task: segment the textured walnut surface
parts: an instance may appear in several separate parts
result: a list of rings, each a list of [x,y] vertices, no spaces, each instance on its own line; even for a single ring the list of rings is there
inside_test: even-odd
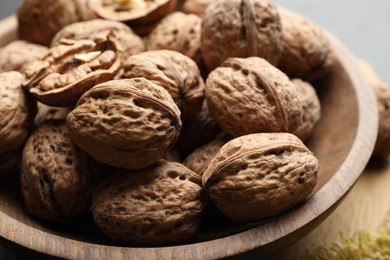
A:
[[[305,200],[311,193],[317,182],[318,161],[305,145],[294,135],[286,133],[259,133],[238,137],[225,144],[209,164],[202,177],[203,185],[211,199],[224,214],[233,221],[239,222],[256,221],[280,214],[295,205]]]
[[[181,164],[165,161],[161,161],[154,166],[138,171],[122,171],[103,180],[94,193],[92,211],[95,220],[100,229],[112,239],[125,244],[146,246],[168,244],[186,241],[194,234],[200,222],[203,205],[202,184],[199,176]]]
[[[377,156],[385,157],[390,154],[390,85],[383,83],[378,83],[372,85],[376,95],[379,117],[378,134],[376,143],[374,149],[373,154]]]
[[[149,35],[147,41],[147,50],[154,50],[166,49],[170,50],[177,51],[191,58],[198,64],[202,64],[202,55],[200,50],[201,24],[201,18],[192,14],[185,14],[181,12],[175,12],[168,15],[162,19]]]
[[[186,0],[182,6],[181,10],[185,13],[190,13],[195,14],[199,16],[202,16],[208,6],[213,0]]]
[[[41,61],[32,62],[24,72],[26,79],[24,86],[40,101],[48,105],[55,106],[73,106],[84,92],[100,82],[104,82],[113,78],[120,68],[120,58],[115,41],[112,37],[110,32],[102,32],[102,34],[94,35],[87,39],[76,40],[68,39],[62,39],[49,49],[49,53]]]
[[[258,56],[266,59],[272,64],[277,65],[281,56],[283,46],[282,41],[282,29],[278,11],[272,0],[233,0],[229,1],[221,0],[214,0],[208,7],[203,15],[201,35],[201,49],[205,62],[209,69],[213,69],[218,66],[225,60],[230,57],[243,57]]]
[[[67,117],[67,121],[73,141],[80,147],[96,159],[107,164],[126,169],[142,168],[151,165],[163,156],[173,145],[177,138],[181,128],[180,112],[169,94],[166,90],[150,81],[143,78],[114,80],[99,84],[85,93],[80,99],[76,107]]]
[[[111,31],[113,37],[117,38],[116,44],[121,45],[118,48],[123,62],[130,56],[141,52],[145,50],[145,47],[143,41],[139,36],[134,33],[132,29],[123,23],[119,22],[100,19],[93,19],[95,20],[84,21],[71,24],[66,26],[57,33],[54,37],[52,41],[52,45],[54,45],[63,38],[78,40],[82,39],[86,39],[90,38],[94,34],[99,34],[103,32],[107,32]]]
[[[101,173],[101,167],[98,167],[85,153],[80,150],[71,142],[65,122],[60,120],[51,120],[45,122],[31,134],[23,150],[21,178],[21,187],[23,196],[24,204],[28,212],[36,217],[57,222],[67,222],[80,215],[86,213],[90,206],[92,193],[99,178]]]
[[[312,133],[315,126],[321,116],[321,105],[316,92],[314,88],[311,84],[300,79],[293,79],[292,81],[295,86],[301,103],[302,109],[302,120],[298,127],[293,133],[299,137],[303,141],[307,140]]]
[[[87,0],[47,0],[43,1],[39,0],[23,0],[17,11],[18,25],[18,32],[21,39],[40,44],[49,46],[55,34],[65,26],[72,23],[92,19],[96,16],[87,8],[86,3]]]
[[[122,78],[126,78],[143,77],[166,89],[169,92],[182,114],[183,119],[194,117],[195,115],[201,108],[204,97],[204,83],[197,65],[188,57],[176,51],[164,50],[159,50],[155,51],[150,51],[131,56],[125,63]]]
[[[334,58],[329,41],[322,28],[303,17],[293,13],[285,9],[279,8],[280,16],[282,24],[283,40],[283,50],[281,59],[279,65],[280,69],[292,78],[301,78],[310,81],[314,81],[327,75],[333,66],[334,62]]]
[[[293,132],[301,122],[301,107],[295,87],[285,74],[260,57],[252,57],[250,58],[231,58],[227,60],[219,67],[211,72],[206,82],[206,98],[209,108],[211,114],[224,131],[233,136],[237,136],[259,132]]]
[[[23,72],[23,71],[29,63],[42,58],[47,54],[48,48],[45,46],[32,43],[22,40],[16,40],[11,42],[4,47],[0,49],[0,72],[12,71],[16,71]]]
[[[22,82],[24,78],[22,74],[15,71],[5,72],[0,73],[0,121],[0,163],[4,162],[14,155],[24,144],[28,137],[36,111],[36,103],[22,90]]]

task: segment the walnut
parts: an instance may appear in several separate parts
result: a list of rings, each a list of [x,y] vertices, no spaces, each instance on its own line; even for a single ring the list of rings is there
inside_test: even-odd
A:
[[[230,58],[223,63],[220,67],[211,72],[206,82],[206,99],[212,116],[225,132],[235,137],[242,135],[259,132],[292,132],[300,125],[302,112],[300,101],[294,85],[285,74],[265,60],[258,57],[252,57],[248,58]]]
[[[326,35],[322,28],[303,17],[281,8],[279,10],[282,24],[283,40],[283,44],[284,46],[281,59],[278,67],[287,74],[291,78],[301,78],[307,81],[313,81],[325,77],[331,70],[334,65],[335,57],[332,51],[330,44]]]
[[[91,37],[91,35],[104,33],[111,32],[113,36],[117,39],[116,44],[119,45],[118,48],[123,63],[129,56],[145,51],[144,41],[137,35],[126,25],[120,22],[100,19],[95,19],[93,20],[85,21],[74,23],[70,25],[66,26],[55,35],[52,41],[53,46],[63,38],[77,40],[83,39],[87,39]]]
[[[144,168],[154,163],[164,155],[175,143],[181,128],[180,112],[168,92],[163,88],[144,78],[135,78],[131,79],[113,80],[97,85],[88,91],[81,97],[73,111],[68,114],[67,122],[73,141],[82,149],[99,161],[119,168],[132,169]]]
[[[41,60],[33,63],[24,71],[26,78],[24,85],[39,101],[51,106],[73,106],[84,92],[100,82],[104,82],[113,78],[120,69],[120,59],[115,41],[109,32],[99,35],[95,35],[89,39],[74,40],[68,39],[62,39],[54,46],[50,48],[48,55]]]
[[[138,35],[145,35],[149,33],[160,20],[162,17],[171,12],[176,8],[177,0],[89,0],[88,3],[89,7],[101,18],[111,20],[123,22],[130,26]]]
[[[139,246],[147,246],[169,244],[183,242],[190,238],[195,232],[200,222],[203,208],[203,193],[201,179],[198,175],[181,164],[165,161],[161,161],[155,165],[148,168],[136,171],[121,171],[103,180],[95,191],[93,198],[92,212],[96,223],[103,232],[112,239],[121,243]]]
[[[297,90],[298,96],[301,102],[302,110],[302,122],[298,127],[293,133],[297,136],[303,141],[305,141],[309,138],[312,133],[315,126],[321,116],[321,106],[315,89],[311,84],[300,79],[293,79],[292,82],[295,86]]]
[[[68,114],[72,109],[71,107],[54,107],[48,106],[40,102],[37,102],[37,113],[34,120],[34,126],[36,127],[40,125],[42,123],[48,120],[53,119],[65,120]]]
[[[21,178],[21,186],[24,203],[26,210],[35,217],[55,222],[65,223],[73,220],[87,212],[91,204],[91,199],[93,191],[97,182],[100,177],[102,168],[82,151],[77,148],[70,140],[65,121],[61,120],[49,120],[42,124],[30,136],[23,150]]]
[[[22,74],[15,71],[5,72],[0,73],[0,95],[1,99],[0,106],[0,164],[5,162],[18,153],[21,149],[26,141],[32,127],[36,111],[36,102],[22,90],[22,82],[24,78]]]
[[[308,198],[317,183],[318,175],[318,161],[305,145],[295,135],[287,133],[259,133],[239,137],[225,144],[207,167],[202,177],[203,186],[216,206],[231,220],[237,222],[252,222],[278,215]]]
[[[210,162],[226,142],[222,139],[216,139],[207,144],[204,145],[198,148],[189,155],[186,158],[183,162],[184,165],[195,172],[201,176],[203,175],[205,169],[206,169]]]
[[[204,60],[209,69],[211,70],[218,66],[225,60],[230,57],[243,57],[258,56],[267,59],[272,65],[277,65],[281,56],[283,46],[282,41],[282,29],[278,11],[272,0],[233,0],[229,1],[221,0],[214,0],[208,7],[203,15],[201,35],[201,48]]]
[[[20,39],[44,45],[49,46],[54,35],[65,26],[72,23],[92,19],[96,17],[87,7],[86,4],[87,0],[47,0],[43,1],[39,0],[23,0],[21,3],[17,11],[18,27],[18,31]]]
[[[192,14],[185,14],[181,12],[175,12],[163,18],[159,24],[155,27],[149,35],[146,44],[148,50],[158,50],[165,49],[179,52],[189,57],[195,61],[199,67],[203,67],[203,60],[200,48],[201,26],[201,18]]]
[[[122,78],[126,78],[143,77],[166,89],[171,95],[176,104],[179,108],[182,114],[182,120],[194,117],[198,111],[200,111],[204,97],[204,83],[202,78],[201,78],[199,70],[194,61],[179,52],[166,50],[158,50],[156,51],[150,51],[131,56],[124,65],[124,70]]]
[[[202,16],[210,3],[214,1],[212,0],[186,0],[182,6],[182,11],[185,13],[190,13],[195,14],[199,16]]]
[[[11,42],[4,47],[0,49],[0,72],[12,71],[16,71],[23,72],[23,71],[29,63],[42,58],[48,53],[48,47],[40,45],[21,40],[16,40]]]
[[[378,82],[372,85],[376,95],[379,117],[378,134],[376,142],[373,153],[373,155],[380,157],[385,157],[390,155],[390,85],[382,82]]]

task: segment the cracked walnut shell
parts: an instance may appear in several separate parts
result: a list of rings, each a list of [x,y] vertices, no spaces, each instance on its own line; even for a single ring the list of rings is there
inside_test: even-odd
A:
[[[144,78],[135,78],[131,79],[113,80],[95,86],[84,94],[78,102],[74,110],[67,115],[67,123],[73,141],[82,149],[99,161],[119,168],[132,169],[140,169],[151,165],[161,158],[175,144],[181,128],[180,112],[169,93],[163,88]]]
[[[264,58],[274,65],[278,65],[282,52],[282,31],[280,19],[278,11],[272,0],[233,0],[229,1],[221,0],[215,0],[209,5],[204,14],[202,19],[201,42],[201,48],[204,60],[208,68],[211,70],[218,66],[229,57],[244,57],[256,56]]]
[[[248,58],[231,58],[227,60],[219,67],[210,73],[206,83],[206,98],[210,113],[225,132],[235,137],[247,134],[261,132],[293,132],[301,122],[302,111],[300,101],[295,87],[286,75],[264,59],[257,57],[252,57]]]
[[[95,191],[91,210],[97,225],[110,238],[123,244],[142,246],[147,246],[177,243],[186,241],[195,233],[200,223],[203,207],[203,190],[200,176],[181,164],[162,160],[148,168],[136,171],[121,171],[104,179]]]
[[[203,185],[210,198],[226,217],[236,222],[253,222],[281,214],[290,208],[306,200],[313,190],[317,182],[319,164],[316,158],[297,136],[287,133],[259,133],[238,137],[225,144],[209,164],[202,177]]]
[[[27,211],[36,217],[54,222],[65,223],[71,221],[87,212],[91,204],[92,193],[101,174],[101,168],[85,153],[79,149],[71,142],[65,122],[62,120],[49,120],[39,126],[30,136],[23,150],[21,178],[21,186],[24,204]]]

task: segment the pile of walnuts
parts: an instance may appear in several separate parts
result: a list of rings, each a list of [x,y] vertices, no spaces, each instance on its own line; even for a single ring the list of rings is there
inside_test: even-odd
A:
[[[58,223],[71,223],[91,212],[98,227],[109,237],[120,244],[139,246],[170,245],[188,241],[198,229],[206,206],[215,207],[229,220],[240,223],[255,222],[279,215],[308,198],[317,184],[319,161],[305,145],[321,115],[319,101],[312,84],[325,77],[332,69],[334,57],[327,38],[321,28],[305,19],[277,6],[270,0],[189,0],[185,1],[165,0],[114,0],[110,1],[96,0],[24,0],[17,12],[19,39],[0,49],[0,162],[4,163],[21,153],[21,189],[26,210],[36,218]]]

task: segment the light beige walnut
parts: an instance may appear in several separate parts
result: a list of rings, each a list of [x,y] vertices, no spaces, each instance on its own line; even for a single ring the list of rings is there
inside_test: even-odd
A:
[[[170,94],[181,112],[183,121],[196,115],[196,113],[200,111],[204,97],[204,82],[200,74],[200,72],[195,62],[188,57],[176,51],[164,50],[158,50],[154,51],[149,51],[134,55],[129,58],[124,65],[123,73],[121,78],[126,78],[143,77],[166,89]]]
[[[181,10],[185,13],[195,14],[199,16],[202,16],[210,3],[214,1],[212,0],[186,0],[183,4]]]
[[[27,67],[29,63],[42,58],[48,53],[48,48],[42,45],[36,44],[21,40],[16,40],[11,42],[4,47],[0,49],[0,72],[13,71],[17,71],[22,72]]]
[[[87,0],[47,0],[43,1],[39,0],[23,0],[21,3],[17,11],[18,27],[18,31],[20,39],[39,44],[49,46],[55,34],[65,26],[72,23],[93,19],[97,16],[87,8]]]
[[[331,48],[330,43],[323,29],[300,15],[295,14],[285,9],[279,8],[280,16],[282,24],[283,40],[283,50],[281,59],[278,67],[287,74],[291,78],[301,78],[307,81],[315,81],[328,75],[334,66],[335,58]]]
[[[183,162],[184,165],[193,171],[201,176],[202,176],[205,170],[209,165],[209,164],[214,157],[219,151],[224,144],[226,143],[225,140],[221,139],[216,139],[207,144],[204,145],[198,148],[189,155],[186,158]]]
[[[201,40],[201,50],[207,67],[211,70],[215,68],[228,58],[233,57],[247,57],[256,56],[264,58],[274,65],[278,64],[281,56],[283,47],[281,22],[278,11],[272,0],[233,0],[229,1],[221,0],[215,0],[209,5],[204,14],[202,19]]]
[[[180,112],[169,93],[163,88],[144,78],[135,78],[131,79],[113,80],[97,85],[88,91],[81,97],[73,111],[68,114],[67,123],[73,141],[82,149],[99,161],[119,168],[132,169],[140,169],[151,165],[164,156],[166,152],[172,148],[178,137],[181,127]]]
[[[251,57],[249,58],[231,58],[227,60],[219,67],[211,72],[206,82],[206,98],[211,115],[224,131],[234,137],[247,134],[261,132],[294,132],[301,122],[302,112],[300,101],[295,87],[286,75],[264,59],[257,57]]]
[[[317,182],[319,165],[316,158],[297,136],[287,133],[259,133],[238,137],[225,144],[209,164],[202,177],[203,185],[210,198],[226,217],[236,222],[253,222],[281,214],[290,208],[306,200],[312,192]]]
[[[22,74],[15,71],[5,72],[0,73],[0,122],[0,164],[5,162],[17,154],[22,148],[28,137],[33,125],[33,121],[36,113],[36,102],[27,94],[23,91],[22,84],[24,78]]]
[[[301,123],[293,133],[299,137],[302,141],[306,141],[311,135],[316,124],[319,120],[321,116],[321,105],[315,89],[311,84],[300,79],[293,79],[292,82],[295,86],[301,103],[302,109],[302,119]]]
[[[57,33],[54,37],[51,45],[53,46],[63,38],[76,40],[85,39],[89,39],[92,35],[104,33],[111,32],[112,37],[114,37],[118,40],[116,41],[118,52],[121,57],[123,63],[129,56],[145,51],[144,41],[137,35],[133,31],[130,27],[120,22],[100,19],[93,19],[95,20],[84,21],[71,24],[66,26]]]
[[[94,161],[85,153],[79,149],[71,142],[65,122],[62,120],[49,120],[39,126],[30,136],[23,150],[21,177],[21,187],[25,208],[29,213],[38,218],[55,222],[64,223],[74,220],[87,212],[91,204],[91,199],[94,188],[101,175],[103,168]]]
[[[373,155],[380,157],[385,157],[390,155],[390,85],[382,82],[372,83],[372,86],[376,94],[379,117],[378,134],[376,142],[373,153]]]
[[[160,161],[155,165],[145,169],[136,171],[121,171],[103,180],[95,191],[93,198],[92,212],[96,223],[101,230],[112,239],[123,244],[139,246],[147,246],[164,245],[183,242],[189,239],[196,231],[200,223],[203,207],[203,190],[200,176],[181,164],[164,161]]]
[[[82,94],[96,84],[112,79],[117,73],[121,66],[121,61],[116,42],[118,40],[109,32],[102,32],[101,34],[93,35],[87,39],[75,40],[63,38],[50,48],[48,55],[41,60],[31,63],[24,72],[26,79],[24,83],[24,87],[41,102],[50,106],[74,106]]]

